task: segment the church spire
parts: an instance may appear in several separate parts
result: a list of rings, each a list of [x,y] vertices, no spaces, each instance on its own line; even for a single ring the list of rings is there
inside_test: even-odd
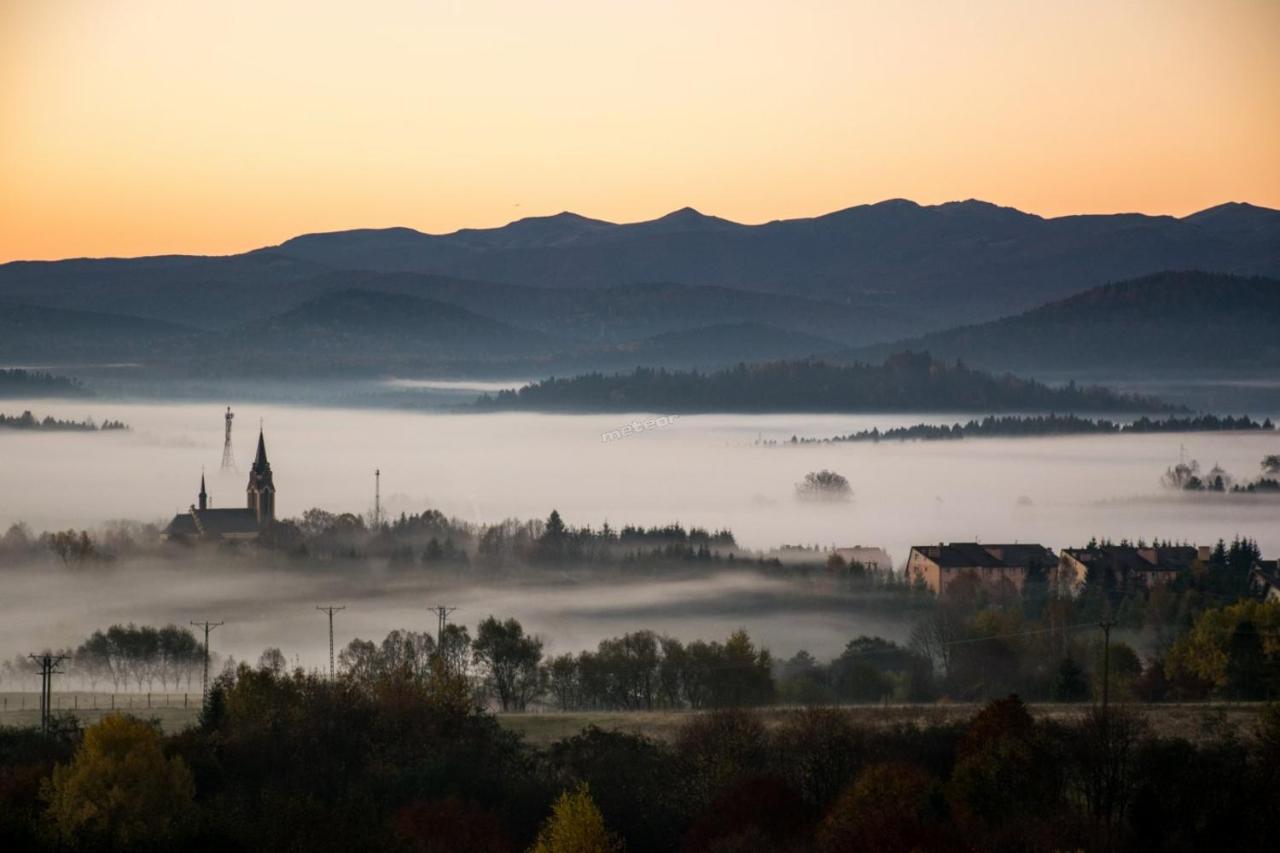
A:
[[[253,466],[255,471],[261,471],[269,466],[267,458],[264,435],[261,425],[255,460]]]
[[[247,507],[254,511],[260,526],[274,520],[274,495],[275,491],[271,468],[267,458],[264,434],[261,426],[255,459],[250,471],[247,489]]]
[[[203,470],[202,471],[200,490],[198,496],[198,510],[206,510],[208,503],[208,497],[206,489],[205,476]]]

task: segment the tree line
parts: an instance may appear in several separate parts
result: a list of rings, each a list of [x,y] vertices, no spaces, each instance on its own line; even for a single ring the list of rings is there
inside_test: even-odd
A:
[[[79,421],[55,419],[51,416],[46,416],[42,419],[36,418],[30,410],[26,410],[20,415],[9,417],[0,412],[0,429],[12,429],[50,431],[105,431],[126,430],[130,428],[122,421],[108,419],[99,424],[89,418]]]
[[[742,412],[973,411],[1094,411],[1169,412],[1174,408],[1152,398],[1120,393],[1101,387],[1069,384],[1060,388],[1006,374],[999,376],[970,368],[958,361],[950,364],[933,358],[929,353],[902,352],[891,356],[882,364],[834,364],[815,359],[747,364],[712,372],[638,368],[629,373],[607,374],[596,372],[568,378],[551,378],[512,390],[483,395],[475,405],[482,410],[553,410],[691,412]]]
[[[919,424],[882,430],[875,428],[828,438],[791,438],[791,444],[925,440],[954,440],[966,438],[1044,436],[1050,435],[1131,434],[1232,431],[1275,431],[1275,426],[1269,417],[1260,423],[1246,415],[1238,417],[1209,414],[1182,418],[1178,417],[1154,418],[1143,416],[1128,423],[1069,414],[1050,414],[1031,416],[990,416],[949,425]]]
[[[1200,850],[1209,838],[1216,849],[1269,850],[1280,828],[1275,792],[1280,775],[1280,706],[1269,706],[1239,729],[1213,714],[1202,715],[1196,740],[1167,732],[1127,708],[1096,708],[1079,719],[1037,718],[1017,695],[994,700],[974,714],[941,715],[918,725],[882,725],[837,709],[808,708],[771,716],[729,709],[686,716],[661,738],[591,727],[543,746],[533,746],[469,699],[466,682],[437,664],[424,679],[390,673],[367,683],[241,666],[217,679],[197,726],[168,735],[142,719],[113,714],[82,732],[71,717],[59,717],[51,737],[32,730],[0,729],[0,845],[12,850],[189,849],[516,853],[775,851],[924,850]]]
[[[204,664],[204,646],[190,630],[172,624],[158,628],[130,623],[95,631],[77,646],[50,652],[66,657],[59,683],[65,678],[91,691],[109,685],[113,692],[153,690],[158,686],[163,690],[191,690],[193,683],[198,687]],[[6,662],[0,675],[11,684],[34,688],[39,682],[39,666],[27,656],[20,654]]]

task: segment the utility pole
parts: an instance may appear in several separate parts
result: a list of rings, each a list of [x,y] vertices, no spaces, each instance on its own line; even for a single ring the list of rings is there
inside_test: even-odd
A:
[[[1109,645],[1110,633],[1115,624],[1114,620],[1108,618],[1099,623],[1099,627],[1104,631],[1104,656],[1103,679],[1102,714],[1105,719],[1107,715],[1109,702]]]
[[[329,650],[330,678],[332,681],[335,677],[334,650],[333,616],[334,612],[345,610],[345,606],[317,606],[316,610],[328,613],[329,631]]]
[[[30,654],[29,657],[40,665],[41,683],[40,712],[40,722],[42,734],[47,735],[49,731],[51,715],[52,676],[58,673],[57,667],[68,656],[45,653],[41,655]]]
[[[204,634],[204,654],[202,688],[202,705],[207,704],[208,692],[209,670],[210,657],[209,644],[209,635],[212,630],[224,624],[222,621],[214,622],[207,621],[203,622],[193,622],[189,623],[194,626],[203,628]]]
[[[434,611],[438,617],[436,652],[443,658],[443,632],[447,624],[448,615],[457,610],[457,607],[443,606],[433,606],[428,608],[429,611]]]

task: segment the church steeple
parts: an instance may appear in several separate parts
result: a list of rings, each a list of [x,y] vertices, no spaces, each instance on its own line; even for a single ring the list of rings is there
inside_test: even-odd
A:
[[[274,487],[271,469],[267,457],[264,434],[260,426],[260,431],[255,459],[250,471],[247,489],[247,507],[255,512],[260,526],[274,520]]]
[[[202,511],[208,509],[208,497],[206,489],[205,478],[203,471],[202,472],[200,490],[198,496],[198,509]]]
[[[261,426],[255,459],[253,466],[253,470],[258,471],[264,469],[269,469],[265,447],[264,435]]]

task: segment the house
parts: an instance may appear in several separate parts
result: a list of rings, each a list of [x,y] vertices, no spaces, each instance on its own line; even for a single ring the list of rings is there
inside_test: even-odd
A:
[[[275,489],[270,465],[267,458],[264,436],[260,430],[256,457],[250,472],[246,493],[246,506],[242,508],[210,508],[203,474],[196,504],[191,506],[189,512],[176,514],[164,531],[164,537],[173,540],[208,539],[241,540],[256,538],[262,529],[274,520],[274,501]]]
[[[846,563],[851,565],[857,563],[869,570],[876,571],[891,571],[893,567],[892,557],[882,548],[857,545],[859,546],[834,548],[834,553],[842,558]]]
[[[1144,547],[1124,545],[1094,545],[1089,547],[1063,550],[1050,582],[1063,595],[1078,595],[1090,577],[1109,577],[1112,583],[1120,587],[1141,584],[1149,588],[1169,582],[1194,565],[1208,560],[1211,550],[1208,546],[1178,546]]]
[[[1258,559],[1251,569],[1249,580],[1251,590],[1262,600],[1266,602],[1280,602],[1280,560],[1264,560]]]
[[[1009,592],[1021,594],[1029,573],[1034,570],[1049,572],[1058,564],[1058,557],[1049,549],[1039,544],[986,544],[971,542],[913,546],[907,562],[906,573],[907,582],[921,584],[940,596],[946,595],[949,588],[958,581],[971,582],[990,592]]]

